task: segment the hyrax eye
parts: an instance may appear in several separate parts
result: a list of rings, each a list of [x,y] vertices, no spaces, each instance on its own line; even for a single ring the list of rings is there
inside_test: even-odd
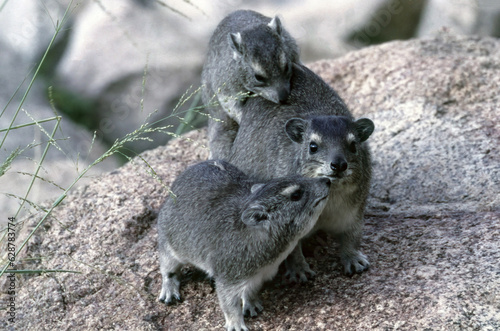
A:
[[[255,78],[258,82],[263,83],[265,83],[266,79],[265,77],[259,74],[255,74]]]
[[[255,222],[258,223],[262,222],[268,219],[268,216],[266,214],[260,213],[256,213],[258,214],[254,215]]]
[[[316,153],[318,150],[318,146],[315,142],[311,142],[309,145],[309,149],[310,153]]]
[[[298,190],[297,190],[290,195],[291,202],[292,201],[297,201],[301,200],[302,197],[304,193],[304,191],[300,189]]]
[[[350,143],[349,146],[349,151],[353,153],[356,153],[357,152],[356,141],[355,143],[354,141]]]

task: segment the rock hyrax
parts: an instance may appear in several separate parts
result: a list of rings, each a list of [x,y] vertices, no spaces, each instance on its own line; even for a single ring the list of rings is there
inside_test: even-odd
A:
[[[340,254],[346,275],[364,271],[369,265],[367,258],[359,251],[359,247],[364,219],[364,209],[370,185],[371,173],[371,159],[367,140],[374,130],[374,123],[368,119],[355,120],[342,100],[332,88],[306,67],[301,65],[294,65],[291,83],[291,93],[286,103],[277,105],[262,98],[249,98],[244,106],[245,110],[235,140],[225,146],[230,152],[227,160],[251,176],[263,180],[292,175],[302,175],[310,177],[327,177],[333,182],[328,203],[314,230],[323,229],[335,235],[340,242]],[[291,280],[307,280],[307,273],[313,274],[303,257],[300,244],[287,261],[287,271]]]
[[[169,197],[162,206],[158,218],[158,237],[160,268],[163,280],[159,300],[170,304],[180,300],[178,273],[182,265],[189,263],[203,270],[214,279],[220,304],[225,316],[227,330],[247,330],[243,318],[243,313],[254,315],[263,308],[258,298],[258,292],[263,282],[272,278],[276,273],[279,265],[295,247],[298,241],[313,228],[326,203],[331,182],[325,178],[306,178],[299,176],[275,179],[263,183],[254,181],[232,165],[223,161],[205,161],[189,168],[176,179],[171,187],[174,197]]]

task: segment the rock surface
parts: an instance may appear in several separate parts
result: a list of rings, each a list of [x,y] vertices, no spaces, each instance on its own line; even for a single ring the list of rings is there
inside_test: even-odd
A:
[[[280,273],[261,293],[265,310],[261,315],[245,321],[252,330],[420,330],[424,329],[457,330],[496,330],[500,328],[500,290],[498,237],[500,233],[500,167],[499,140],[500,41],[488,38],[458,37],[445,34],[436,38],[391,43],[355,52],[337,60],[314,63],[310,66],[338,91],[357,116],[365,116],[375,120],[376,130],[370,141],[374,157],[374,177],[362,248],[373,265],[368,272],[348,278],[343,276],[333,240],[325,234],[313,236],[306,247],[306,257],[318,275],[312,283],[289,287],[281,286]],[[155,171],[162,183],[149,175],[150,168],[139,158],[70,195],[30,242],[24,257],[33,260],[19,260],[18,268],[75,270],[82,273],[48,273],[41,276],[18,277],[17,314],[16,330],[81,330],[106,328],[132,330],[201,330],[222,329],[224,321],[216,296],[208,281],[192,268],[185,269],[181,289],[184,299],[183,304],[167,307],[156,301],[161,281],[156,250],[155,216],[171,182],[185,167],[207,157],[205,131],[201,129],[141,155]],[[4,318],[0,325],[9,327]],[[8,299],[2,290],[2,300]]]

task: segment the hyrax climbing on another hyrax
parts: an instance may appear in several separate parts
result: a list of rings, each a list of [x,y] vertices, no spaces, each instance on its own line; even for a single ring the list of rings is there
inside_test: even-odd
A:
[[[203,102],[210,105],[209,110],[211,117],[208,130],[211,148],[209,157],[213,159],[226,157],[227,149],[223,148],[227,142],[232,142],[237,131],[242,114],[242,106],[250,94],[258,95],[276,104],[286,101],[290,92],[290,80],[293,62],[299,62],[299,51],[295,41],[283,27],[278,17],[270,18],[250,10],[239,10],[230,14],[220,22],[210,40],[208,47],[208,52],[202,73]]]
[[[370,152],[366,141],[374,130],[374,123],[368,119],[355,120],[344,103],[333,89],[306,67],[294,64],[291,82],[291,93],[286,104],[275,104],[261,98],[252,98],[247,101],[237,136],[232,144],[228,144],[226,148],[231,151],[228,161],[240,168],[244,172],[261,180],[297,174],[309,177],[327,177],[333,182],[327,204],[314,229],[322,229],[334,234],[340,242],[340,254],[346,275],[364,271],[369,265],[366,257],[359,250],[366,201],[370,186],[371,172],[371,161]],[[287,261],[287,272],[292,280],[307,281],[306,273],[313,274],[304,258],[299,244]]]
[[[264,184],[252,180],[234,166],[224,161],[206,161],[190,167],[177,178],[172,185],[171,190],[175,196],[169,197],[161,208],[158,218],[158,237],[160,268],[163,279],[159,300],[170,303],[180,300],[178,272],[183,264],[189,263],[203,270],[214,279],[221,308],[224,312],[227,330],[246,330],[242,313],[248,313],[253,316],[262,308],[257,294],[263,282],[273,277],[276,273],[279,265],[289,254],[303,236],[310,232],[326,203],[331,182],[325,178],[306,178],[298,176],[270,180]]]

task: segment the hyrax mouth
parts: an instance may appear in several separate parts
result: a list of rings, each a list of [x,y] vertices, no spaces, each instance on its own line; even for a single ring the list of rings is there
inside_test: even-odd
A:
[[[332,182],[340,180],[346,177],[346,174],[344,173],[330,173],[332,174],[323,175],[319,175],[322,176],[327,177]]]
[[[323,200],[327,199],[329,195],[327,193],[327,195],[319,199],[314,203],[313,208],[316,208]]]

